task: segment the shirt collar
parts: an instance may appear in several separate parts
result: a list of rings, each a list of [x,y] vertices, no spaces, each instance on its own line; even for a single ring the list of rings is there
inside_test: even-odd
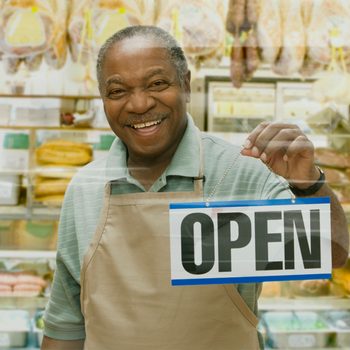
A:
[[[194,123],[192,118],[188,113],[188,120],[187,127],[184,134],[182,139],[166,171],[166,176],[173,175],[173,176],[196,177],[199,175],[200,159],[200,132]]]
[[[186,129],[182,139],[179,144],[171,162],[165,172],[165,176],[173,176],[196,177],[199,175],[200,159],[199,155],[200,153],[200,132],[194,123],[192,118],[188,113],[188,120]],[[127,167],[127,151],[125,145],[117,136],[111,146],[106,159],[106,173],[107,181],[129,178],[129,173]]]

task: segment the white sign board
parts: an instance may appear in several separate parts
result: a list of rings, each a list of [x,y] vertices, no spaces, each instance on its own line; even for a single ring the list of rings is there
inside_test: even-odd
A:
[[[233,283],[250,283],[268,281],[277,281],[311,279],[327,279],[331,277],[331,242],[330,201],[328,197],[316,198],[279,199],[267,200],[211,202],[185,203],[170,203],[171,281],[173,285],[218,284]]]

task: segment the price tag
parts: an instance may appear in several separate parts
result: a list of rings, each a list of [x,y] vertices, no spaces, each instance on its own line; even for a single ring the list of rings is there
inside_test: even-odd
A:
[[[1,183],[0,181],[0,198],[6,199],[11,198],[11,196],[13,188],[14,185],[10,183]]]

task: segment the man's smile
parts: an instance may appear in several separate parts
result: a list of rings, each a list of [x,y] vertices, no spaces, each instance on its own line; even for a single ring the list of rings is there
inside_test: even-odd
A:
[[[139,129],[148,128],[152,126],[160,124],[162,121],[162,119],[158,119],[158,120],[143,122],[142,122],[135,124],[130,124],[129,126],[135,129]]]

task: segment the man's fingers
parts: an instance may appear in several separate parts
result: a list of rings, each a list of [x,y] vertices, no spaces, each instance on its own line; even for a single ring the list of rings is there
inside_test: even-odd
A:
[[[260,147],[264,147],[260,156],[261,160],[265,162],[272,158],[278,156],[282,157],[287,154],[288,150],[293,142],[300,136],[300,130],[296,129],[283,129],[278,131],[278,133],[270,140]]]
[[[268,122],[264,122],[262,123],[261,123],[250,133],[245,142],[243,146],[246,149],[250,149],[254,146],[255,142],[255,141],[258,136],[270,123]]]
[[[300,135],[290,144],[286,152],[285,157],[286,155],[285,160],[288,160],[288,158],[291,158],[297,155],[307,157],[305,156],[313,157],[314,150],[314,146],[312,142],[304,135]]]
[[[290,124],[274,123],[264,122],[259,124],[248,137],[244,145],[244,149],[250,149],[253,156],[258,157],[263,153],[265,149],[277,135],[281,133],[286,135],[286,139],[289,140],[292,138],[287,133],[291,133],[296,136],[295,130],[301,132],[297,126]]]

